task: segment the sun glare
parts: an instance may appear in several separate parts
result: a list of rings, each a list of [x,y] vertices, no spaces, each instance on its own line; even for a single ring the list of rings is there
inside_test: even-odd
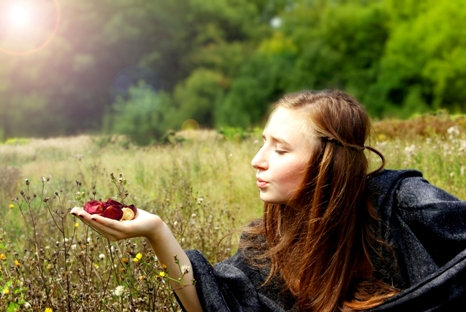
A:
[[[0,31],[0,52],[13,55],[26,55],[37,52],[49,44],[56,35],[60,21],[61,15],[59,5],[59,0],[10,0],[6,2],[4,0],[0,0],[0,27],[2,27],[2,31]]]
[[[23,2],[14,2],[16,3],[12,3],[8,11],[9,23],[10,21],[11,26],[18,27],[25,27],[30,25],[31,24],[32,14],[32,10],[31,6],[27,3]]]

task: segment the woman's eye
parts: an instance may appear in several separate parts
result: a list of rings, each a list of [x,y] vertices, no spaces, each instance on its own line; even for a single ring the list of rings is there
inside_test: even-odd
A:
[[[287,152],[285,151],[276,149],[275,152],[280,155],[283,155]]]

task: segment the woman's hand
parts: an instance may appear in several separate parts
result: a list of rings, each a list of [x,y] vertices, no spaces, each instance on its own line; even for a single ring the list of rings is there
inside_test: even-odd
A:
[[[82,208],[76,207],[69,212],[72,214],[81,218],[81,220],[105,237],[113,241],[136,237],[146,237],[149,241],[160,262],[166,265],[173,279],[184,278],[185,285],[188,285],[194,278],[192,270],[182,276],[177,263],[173,260],[173,256],[177,255],[180,265],[184,265],[192,267],[191,262],[165,223],[161,220],[159,216],[152,214],[140,209],[138,209],[134,220],[119,221],[99,216],[95,214],[91,215]],[[197,292],[195,287],[187,287],[179,288],[179,283],[171,280],[170,283],[173,288],[177,289],[177,295],[180,300],[187,311],[202,311]]]
[[[69,212],[72,214],[81,218],[82,221],[94,229],[102,235],[112,241],[122,240],[123,239],[137,237],[146,237],[150,239],[156,234],[156,230],[162,226],[163,222],[159,216],[149,213],[141,209],[138,209],[134,220],[119,221],[99,216],[95,214],[91,215],[81,208],[75,207]]]

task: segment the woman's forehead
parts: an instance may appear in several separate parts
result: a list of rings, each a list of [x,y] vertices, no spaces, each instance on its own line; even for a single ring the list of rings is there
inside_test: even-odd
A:
[[[300,115],[297,111],[285,108],[280,107],[275,109],[270,116],[263,133],[264,137],[271,136],[279,140],[287,141],[289,143],[293,143],[290,141],[302,140],[306,138],[305,130],[306,130],[304,117]]]

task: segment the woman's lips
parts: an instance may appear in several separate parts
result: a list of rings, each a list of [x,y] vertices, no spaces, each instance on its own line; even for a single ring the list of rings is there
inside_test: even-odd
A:
[[[258,188],[262,189],[263,188],[267,186],[268,184],[269,183],[265,181],[260,179],[257,179],[256,183]]]

